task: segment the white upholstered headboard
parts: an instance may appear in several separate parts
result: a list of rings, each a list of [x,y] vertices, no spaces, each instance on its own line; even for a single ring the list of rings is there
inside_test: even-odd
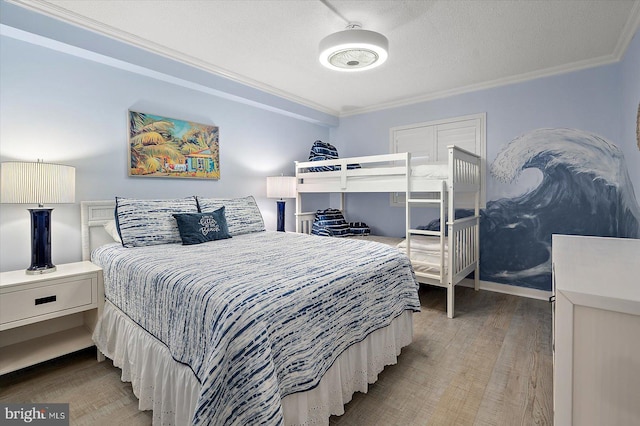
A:
[[[100,246],[114,241],[104,228],[104,224],[114,219],[115,200],[106,200],[102,201],[85,201],[81,202],[81,227],[82,249],[82,260],[90,260],[90,255],[92,250]]]

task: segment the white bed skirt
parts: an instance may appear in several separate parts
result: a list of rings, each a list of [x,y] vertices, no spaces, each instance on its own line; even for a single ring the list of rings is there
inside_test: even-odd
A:
[[[107,301],[102,316],[95,329],[93,339],[98,349],[113,361],[114,365],[122,369],[122,380],[132,383],[133,392],[139,400],[139,410],[153,410],[153,423],[165,425],[189,425],[198,400],[200,385],[189,367],[173,360],[167,347],[136,324],[120,310]],[[376,381],[384,366],[396,363],[402,347],[411,343],[413,335],[412,311],[405,311],[388,326],[372,333],[363,341],[353,345],[343,352],[322,378],[318,386],[306,392],[289,395],[281,400],[286,425],[328,425],[330,415],[340,415],[344,413],[344,405],[350,401],[354,392],[358,391],[366,393],[368,384]]]

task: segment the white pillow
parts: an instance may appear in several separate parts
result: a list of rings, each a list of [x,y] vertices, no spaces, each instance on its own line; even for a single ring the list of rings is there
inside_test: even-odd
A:
[[[440,253],[440,238],[436,236],[411,235],[411,251],[420,251],[430,253]],[[399,248],[406,249],[406,239],[396,245]],[[445,237],[445,250],[447,250],[448,242]]]
[[[110,220],[103,225],[105,230],[112,238],[115,242],[117,242],[121,243],[122,241],[118,232],[115,220]]]
[[[423,177],[433,179],[447,179],[449,170],[448,168],[448,164],[444,163],[445,164],[435,164],[412,166],[412,176],[417,177]]]

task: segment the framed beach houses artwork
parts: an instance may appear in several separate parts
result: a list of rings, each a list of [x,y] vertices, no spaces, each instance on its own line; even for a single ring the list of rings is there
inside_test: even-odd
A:
[[[129,176],[213,179],[220,179],[219,148],[219,128],[215,126],[202,124],[145,113],[129,111],[129,155],[130,161]]]

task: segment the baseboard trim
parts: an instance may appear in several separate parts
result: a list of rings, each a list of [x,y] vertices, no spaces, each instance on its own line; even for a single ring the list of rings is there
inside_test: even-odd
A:
[[[479,289],[518,296],[542,300],[549,300],[553,292],[536,289],[492,282],[480,280],[479,285]],[[458,285],[474,288],[474,279],[464,278]]]

